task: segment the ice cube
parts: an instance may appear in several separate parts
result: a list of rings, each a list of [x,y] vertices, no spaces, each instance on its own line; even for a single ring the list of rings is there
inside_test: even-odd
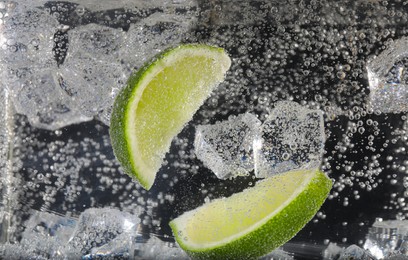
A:
[[[114,98],[121,88],[125,86],[126,80],[126,76],[121,68],[118,64],[93,59],[84,57],[80,59],[68,59],[60,66],[61,76],[65,85],[64,89],[68,91],[71,99],[77,109],[86,117],[93,117],[112,106]]]
[[[100,247],[107,244],[112,243],[113,240],[122,238],[126,235],[130,241],[135,234],[136,236],[137,229],[140,219],[136,216],[126,212],[122,212],[116,209],[104,208],[90,208],[83,212],[80,216],[74,233],[70,239],[68,245],[68,250],[71,255],[85,255],[91,253],[92,249]]]
[[[72,218],[61,216],[47,212],[33,211],[29,219],[25,223],[25,229],[22,235],[22,238],[20,243],[21,247],[28,251],[48,254],[50,257],[54,257],[63,253],[66,244],[75,230],[76,220]]]
[[[36,8],[26,7],[22,4],[18,4],[9,10],[9,14],[5,17],[3,22],[2,33],[0,37],[0,63],[17,68],[21,66],[46,66],[51,63],[55,63],[53,51],[54,43],[54,35],[56,32],[59,24],[55,17],[54,17],[47,12]]]
[[[87,25],[77,27],[68,31],[68,39],[69,43],[68,48],[67,59],[73,59],[92,58],[96,60],[114,62],[118,62],[118,53],[124,42],[125,32],[121,29],[117,29],[92,23]]]
[[[33,252],[31,248],[26,248],[19,245],[21,244],[1,243],[0,246],[0,253],[1,259],[29,259],[42,260],[46,260],[50,259],[51,256],[53,260],[54,259],[60,259],[60,258],[52,256],[47,255],[45,256],[40,252],[34,251]]]
[[[375,260],[375,258],[367,251],[363,249],[356,245],[351,245],[341,252],[340,257],[337,259],[342,260],[356,259],[363,260]]]
[[[180,248],[173,244],[166,243],[153,235],[146,243],[140,243],[136,245],[139,247],[136,247],[137,251],[137,259],[150,259],[165,260],[170,259],[179,260],[185,260],[190,259],[186,253]]]
[[[220,180],[241,175],[247,175],[254,169],[253,156],[253,144],[254,140],[258,135],[258,130],[261,124],[255,115],[248,113],[235,116],[231,116],[228,120],[217,123],[213,125],[201,125],[196,128],[196,132],[194,145],[197,158],[201,160],[205,166],[212,170]]]
[[[120,89],[125,86],[127,78],[121,66],[119,58],[119,50],[123,43],[124,37],[124,33],[122,29],[116,29],[104,26],[92,24],[73,29],[68,32],[69,46],[66,58],[60,68],[60,75],[63,80],[65,89],[78,110],[84,115],[88,117],[92,117],[107,110],[113,103],[114,98]],[[107,123],[108,119],[103,121]]]
[[[180,43],[194,22],[195,18],[192,12],[178,13],[168,13],[158,10],[147,17],[142,19],[138,22],[131,25],[126,35],[125,43],[120,52],[120,56],[126,69],[130,73],[134,68],[138,69],[147,61],[163,50],[169,47],[174,46]]]
[[[117,259],[115,258],[124,259],[133,259],[134,253],[133,246],[133,242],[135,234],[129,234],[128,232],[124,232],[116,237],[112,240],[105,244],[99,247],[92,248],[91,253],[86,255],[82,256],[82,259]]]
[[[281,101],[276,103],[275,107],[261,126],[261,138],[255,142],[254,150],[255,172],[256,177],[263,178],[294,169],[303,168],[305,169],[318,167],[322,159],[325,137],[322,112],[319,110],[310,110],[301,106],[295,102],[285,101]]]
[[[395,41],[385,50],[378,56],[370,60],[367,64],[367,73],[369,82],[370,92],[369,96],[370,106],[375,110],[385,113],[395,113],[408,111],[408,76],[407,72],[408,66],[408,37],[404,37]]]
[[[403,254],[408,255],[408,220],[390,220],[384,221],[381,219],[377,219],[369,229],[363,248],[368,250],[371,254],[380,259],[391,256],[395,254]]]
[[[51,130],[57,129],[73,123],[81,122],[90,120],[90,118],[83,115],[75,109],[75,106],[61,84],[61,79],[56,75],[57,67],[53,68],[29,67],[22,67],[14,69],[9,67],[4,69],[1,74],[5,85],[8,89],[17,113],[19,113],[27,116],[30,123],[34,126]]]

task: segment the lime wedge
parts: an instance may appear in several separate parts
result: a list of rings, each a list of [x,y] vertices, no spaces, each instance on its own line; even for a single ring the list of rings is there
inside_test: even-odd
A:
[[[298,170],[271,177],[259,182],[254,186],[227,198],[217,199],[205,204],[198,208],[183,214],[169,223],[171,227],[177,242],[184,250],[194,258],[203,259],[251,259],[265,255],[289,240],[309,222],[324,202],[332,186],[332,182],[325,174],[318,170]]]
[[[226,71],[230,68],[231,61],[223,49],[205,45],[191,44],[181,46],[164,51],[151,62],[147,64],[129,78],[127,85],[119,94],[115,100],[111,117],[110,128],[110,134],[112,145],[115,155],[126,173],[131,176],[136,178],[145,189],[150,189],[154,182],[155,177],[162,164],[165,155],[169,150],[172,140],[182,129],[218,84],[223,81]]]

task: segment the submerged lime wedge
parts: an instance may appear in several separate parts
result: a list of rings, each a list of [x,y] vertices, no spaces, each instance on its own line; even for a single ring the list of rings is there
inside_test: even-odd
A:
[[[112,145],[115,155],[127,174],[137,179],[145,189],[150,189],[154,182],[156,174],[160,168],[164,158],[170,147],[172,139],[178,134],[219,83],[223,81],[226,73],[230,66],[231,61],[223,49],[206,45],[190,44],[177,47],[165,51],[130,77],[126,86],[115,99],[110,124],[110,134]]]
[[[271,177],[259,182],[254,186],[227,198],[217,199],[205,204],[198,208],[183,214],[169,223],[178,243],[184,250],[194,258],[203,259],[251,259],[265,255],[289,240],[309,222],[319,209],[325,200],[332,186],[332,182],[325,174],[318,170],[298,170]]]

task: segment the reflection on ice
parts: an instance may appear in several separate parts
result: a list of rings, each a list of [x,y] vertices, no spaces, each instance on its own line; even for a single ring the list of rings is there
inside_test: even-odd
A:
[[[373,109],[386,113],[396,113],[408,111],[408,76],[407,72],[408,66],[408,37],[404,37],[395,41],[390,45],[378,56],[369,61],[367,65],[367,72],[370,88],[370,104]]]
[[[246,113],[236,117],[232,116],[227,121],[219,122],[213,125],[201,125],[196,128],[195,145],[195,152],[198,158],[203,161],[204,165],[213,171],[219,179],[224,179],[241,175],[247,175],[254,169],[253,154],[253,147],[254,139],[260,135],[258,133],[261,122],[252,114]]]
[[[198,158],[221,179],[224,179],[241,175],[248,175],[250,171],[255,170],[255,177],[263,178],[295,169],[309,169],[318,167],[322,160],[325,138],[323,115],[320,110],[310,110],[301,106],[297,103],[288,101],[282,101],[277,103],[263,124],[254,115],[246,113],[212,125],[201,125],[197,127],[195,139],[195,152]]]
[[[255,175],[259,178],[264,178],[276,174],[299,168],[307,169],[311,168],[315,168],[320,165],[323,153],[325,138],[323,116],[322,111],[307,109],[295,102],[286,101],[282,101],[276,103],[274,108],[269,115],[261,127],[261,143],[254,148],[255,164]]]
[[[363,247],[372,253],[376,258],[381,259],[386,257],[390,257],[394,255],[404,255],[408,256],[408,220],[388,220],[384,221],[381,219],[377,219],[377,221],[370,227]]]

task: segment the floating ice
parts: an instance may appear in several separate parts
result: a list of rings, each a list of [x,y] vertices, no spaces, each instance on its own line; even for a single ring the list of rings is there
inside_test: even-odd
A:
[[[180,260],[185,260],[190,259],[186,253],[180,248],[176,246],[171,246],[167,243],[154,236],[153,236],[145,243],[136,244],[141,248],[137,248],[137,259],[150,259],[165,260],[169,259]]]
[[[124,19],[110,27],[108,22],[77,24],[73,27],[61,24],[58,10],[51,8],[33,7],[26,2],[7,5],[7,14],[0,21],[2,32],[0,36],[0,75],[8,88],[18,112],[27,116],[31,124],[37,127],[53,130],[72,124],[90,120],[95,117],[109,125],[111,107],[114,99],[119,90],[124,87],[131,70],[138,68],[146,61],[165,48],[178,45],[197,17],[188,8],[194,8],[195,2],[189,3],[187,8],[182,2],[176,12],[174,3],[152,8],[147,4],[132,8],[116,19]],[[76,21],[77,17],[66,16],[66,25]],[[133,12],[138,11],[140,17]],[[109,9],[102,12],[110,13]],[[27,87],[27,81],[32,85]],[[32,93],[34,85],[36,90]]]
[[[404,37],[394,42],[384,51],[379,55],[367,63],[367,70],[370,89],[370,104],[373,109],[386,113],[395,113],[408,111],[408,76],[407,72],[408,66],[408,37]]]
[[[0,62],[14,68],[22,66],[29,66],[44,67],[55,63],[52,49],[54,45],[54,35],[59,24],[55,17],[42,10],[34,8],[27,8],[22,5],[17,5],[9,9],[9,14],[4,20],[4,27],[2,27],[2,32],[0,36]]]
[[[340,255],[338,259],[341,260],[357,259],[362,260],[374,260],[375,258],[367,251],[363,249],[356,245],[350,245],[350,246],[343,250]]]
[[[166,14],[161,12],[156,12],[136,23],[131,25],[126,35],[125,45],[120,49],[120,56],[122,59],[125,67],[129,72],[136,68],[137,69],[141,67],[144,63],[160,52],[169,47],[175,46],[182,41],[183,37],[188,31],[192,25],[194,16],[191,13],[187,12],[183,15]]]
[[[318,110],[310,110],[305,108],[294,102],[285,101],[281,101],[276,103],[275,107],[269,115],[261,127],[261,139],[257,140],[254,147],[255,175],[259,178],[263,178],[290,170],[300,168],[313,168],[319,166],[323,153],[325,138],[322,112]]]
[[[69,45],[67,55],[64,62],[60,67],[60,71],[64,84],[64,89],[66,93],[75,104],[82,114],[89,117],[93,117],[105,109],[113,103],[113,99],[120,88],[122,88],[125,84],[127,77],[121,67],[118,54],[124,39],[124,33],[122,29],[115,29],[95,24],[90,24],[85,26],[72,29],[68,33]]]
[[[257,117],[248,113],[237,116],[231,116],[227,121],[219,122],[213,125],[201,125],[196,128],[195,145],[195,152],[198,158],[203,162],[205,166],[212,170],[219,179],[224,179],[241,175],[247,175],[254,169],[253,156],[253,146],[254,138],[258,135],[257,132],[261,124]]]
[[[54,35],[59,24],[55,17],[44,11],[36,8],[27,7],[17,4],[9,10],[10,14],[4,21],[4,30],[0,36],[0,75],[5,86],[9,91],[11,99],[16,109],[16,112],[27,116],[30,123],[34,126],[52,130],[74,123],[90,120],[90,118],[83,115],[76,109],[73,103],[63,89],[61,78],[57,75],[58,67],[53,53],[54,41]]]
[[[129,240],[132,240],[132,237],[136,235],[137,227],[140,221],[139,218],[131,214],[114,209],[104,208],[100,209],[94,208],[86,210],[81,214],[74,232],[68,243],[68,249],[71,255],[73,254],[84,255],[89,254],[93,248],[101,247],[112,242],[116,239],[124,240],[122,234],[126,234]]]
[[[408,220],[391,220],[383,221],[382,219],[378,219],[369,229],[369,233],[367,234],[365,242],[363,246],[366,249],[373,255],[379,259],[381,259],[385,257],[389,257],[393,255],[400,254],[408,256]]]
[[[92,248],[91,253],[86,255],[82,256],[82,259],[99,259],[103,258],[114,259],[118,258],[121,259],[133,259],[134,252],[133,247],[133,239],[135,234],[130,234],[126,232],[119,235],[112,240],[105,244],[99,247]]]
[[[74,109],[75,105],[68,97],[60,85],[60,80],[55,73],[55,69],[49,68],[23,67],[12,69],[9,66],[3,73],[6,85],[10,91],[16,112],[27,116],[30,123],[35,126],[52,130],[74,123],[90,120],[91,119],[83,115],[78,111]]]
[[[33,211],[32,215],[25,224],[25,230],[22,235],[20,245],[28,251],[35,252],[48,255],[52,258],[62,254],[64,252],[66,243],[68,242],[75,228],[76,223],[76,219],[61,216],[45,212]]]

